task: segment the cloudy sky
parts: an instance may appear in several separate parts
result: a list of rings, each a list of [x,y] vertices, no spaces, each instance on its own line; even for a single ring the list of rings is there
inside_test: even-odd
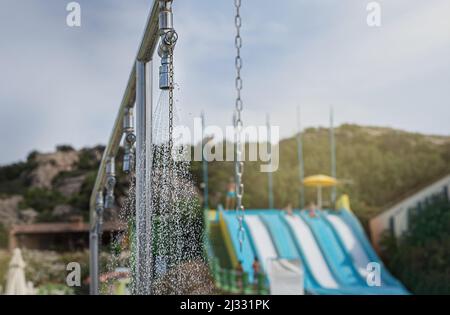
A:
[[[330,104],[335,108],[336,122],[386,126],[431,134],[450,135],[450,0],[379,0],[382,7],[382,27],[368,28],[366,6],[369,0],[243,0],[244,124],[263,124],[269,111],[273,125],[280,125],[281,136],[291,136],[296,130],[295,112],[298,105],[302,107],[302,125],[307,126],[327,125]],[[82,11],[82,27],[72,29],[66,25],[66,0],[1,0],[0,5],[0,164],[24,159],[31,150],[50,151],[58,144],[67,143],[79,147],[106,142],[113,123],[142,34],[152,0],[79,0]],[[234,93],[233,0],[178,0],[175,4],[175,25],[180,36],[176,52],[176,80],[180,87],[177,97],[182,122],[188,124],[204,109],[209,124],[224,126],[231,121]]]

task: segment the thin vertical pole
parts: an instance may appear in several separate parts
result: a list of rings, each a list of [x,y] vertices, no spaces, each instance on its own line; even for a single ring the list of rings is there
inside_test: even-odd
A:
[[[98,191],[96,196],[95,213],[95,222],[93,227],[90,232],[90,295],[99,295],[99,257],[100,243],[102,239],[102,231],[104,203],[103,196],[103,190]]]
[[[201,147],[202,151],[202,159],[203,173],[204,193],[204,209],[209,209],[208,194],[208,163],[204,155],[204,149],[208,143],[207,139],[205,139],[205,116],[203,111],[201,115],[202,123],[202,143]]]
[[[145,147],[145,171],[146,180],[145,205],[145,216],[147,236],[146,241],[147,263],[146,270],[148,273],[148,294],[151,294],[154,268],[152,249],[153,240],[152,225],[153,220],[152,201],[152,177],[153,155],[153,80],[153,61],[151,60],[146,64],[145,71],[145,78],[146,86],[145,93],[146,115],[146,131],[145,138],[146,136]]]
[[[98,244],[98,224],[96,223],[94,228],[90,231],[90,295],[98,295],[98,281],[99,277],[98,274],[98,249],[99,251]]]
[[[151,167],[151,155],[152,150],[151,135],[151,120],[148,127],[147,121],[151,115],[152,110],[150,101],[147,108],[147,82],[146,63],[137,60],[136,65],[136,165],[136,239],[135,282],[134,293],[138,294],[147,295],[151,293],[151,280],[152,276],[151,259],[151,207],[150,203],[151,199],[151,188],[149,174]]]
[[[273,173],[271,168],[268,173],[268,189],[269,209],[274,209],[274,205],[273,186]],[[271,161],[272,146],[271,139],[271,132],[270,117],[268,113],[267,116],[267,143],[269,156]]]
[[[330,107],[330,142],[331,164],[331,176],[336,179],[336,154],[335,139],[334,130],[333,111],[333,107]],[[336,196],[336,186],[332,186],[331,193],[331,208],[335,208]]]
[[[300,204],[300,209],[303,209],[305,204],[304,187],[303,183],[304,177],[304,170],[303,149],[302,133],[301,129],[300,110],[300,109],[299,105],[297,108],[297,124],[298,128],[297,143],[298,152],[299,170],[299,174],[300,186],[299,190]]]
[[[317,201],[318,205],[317,206],[318,210],[321,210],[322,208],[322,186],[317,186]]]

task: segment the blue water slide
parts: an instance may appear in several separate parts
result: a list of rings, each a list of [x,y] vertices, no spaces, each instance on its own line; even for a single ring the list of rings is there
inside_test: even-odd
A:
[[[297,251],[294,241],[291,236],[286,226],[281,217],[281,214],[272,212],[268,212],[260,215],[262,220],[267,227],[268,230],[271,235],[274,244],[277,250],[279,258],[286,259],[300,259],[299,253]]]
[[[280,214],[280,217],[285,225],[290,234],[291,238],[294,242],[298,254],[303,264],[305,280],[305,290],[311,294],[357,294],[361,292],[352,288],[344,287],[339,284],[330,270],[316,241],[311,230],[301,217],[296,215],[290,215]]]
[[[260,216],[270,234],[279,256],[279,258],[286,259],[300,259],[304,268],[304,282],[305,290],[310,293],[319,294],[320,287],[312,275],[308,264],[302,256],[302,252],[298,250],[296,242],[287,224],[283,218],[284,214],[279,211],[265,211],[260,213]]]
[[[382,286],[394,294],[408,294],[408,292],[400,282],[392,276],[374,250],[366,236],[363,228],[358,219],[348,210],[343,209],[338,211],[328,212],[325,215],[329,223],[335,228],[336,232],[346,244],[347,250],[352,256],[357,269],[364,271],[368,262],[375,262],[379,264],[381,268],[381,274]],[[348,229],[350,233],[346,232]]]
[[[242,263],[243,270],[249,274],[249,279],[252,280],[253,278],[253,271],[252,266],[254,259],[256,253],[251,242],[251,239],[247,229],[244,229],[244,233],[245,237],[242,246],[242,252],[240,249],[240,245],[238,237],[239,225],[236,215],[235,211],[223,211],[222,213],[225,223],[227,227],[230,238],[237,257]]]
[[[256,212],[252,212],[252,214],[247,214],[244,219],[244,223],[250,237],[250,242],[254,249],[256,255],[264,272],[268,272],[268,265],[270,261],[279,257],[278,252],[274,244],[273,239],[266,226],[263,221],[262,216]]]
[[[264,212],[260,216],[267,228],[272,238],[280,259],[299,259],[302,263],[304,275],[304,289],[309,293],[319,294],[324,292],[320,291],[319,293],[320,287],[313,277],[308,264],[305,260],[295,241],[287,224],[283,218],[284,214],[280,213],[280,211]]]
[[[304,271],[304,281],[305,291],[311,294],[404,294],[408,293],[398,281],[391,276],[371,247],[358,220],[349,212],[344,210],[335,212],[323,211],[317,213],[317,217],[311,219],[305,211],[295,211],[295,215],[288,215],[284,212],[273,210],[247,210],[244,225],[245,238],[242,253],[239,248],[238,232],[239,226],[235,211],[222,211],[223,219],[232,245],[238,259],[242,261],[244,271],[248,272],[250,279],[253,279],[252,265],[255,257],[259,258],[261,262],[274,258],[299,259],[302,263]],[[361,267],[366,265],[367,260],[379,262],[382,267],[382,287],[368,287]],[[365,255],[366,260],[359,259]],[[359,247],[359,252],[354,249]]]
[[[366,285],[362,280],[358,272],[353,265],[352,258],[347,254],[340,241],[333,231],[320,214],[320,211],[316,211],[316,215],[312,218],[307,212],[303,211],[299,214],[308,225],[312,231],[327,263],[334,276],[340,284],[341,286],[348,287],[359,287],[363,290]]]

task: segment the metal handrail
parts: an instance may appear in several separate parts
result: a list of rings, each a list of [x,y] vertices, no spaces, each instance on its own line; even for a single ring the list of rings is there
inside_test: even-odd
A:
[[[91,230],[96,223],[95,211],[96,197],[98,192],[103,190],[106,178],[106,165],[110,157],[115,157],[117,154],[123,134],[123,121],[126,107],[134,107],[136,96],[136,76],[135,61],[133,64],[127,85],[113,127],[108,143],[104,151],[97,175],[93,190],[90,199],[90,216]],[[154,0],[151,12],[148,18],[146,26],[136,58],[136,61],[150,62],[154,53],[159,39],[158,32],[158,0]]]
[[[136,62],[140,62],[147,63],[151,61],[157,45],[159,41],[159,16],[161,0],[154,0],[151,11],[147,19],[146,25],[136,57],[134,61],[128,81],[113,127],[109,140],[104,151],[90,199],[90,275],[90,294],[98,294],[98,244],[100,235],[102,216],[102,212],[97,213],[97,207],[102,204],[103,193],[108,175],[107,172],[107,166],[110,161],[116,157],[123,135],[123,125],[126,109],[134,107],[136,99]],[[163,2],[170,1],[171,0],[162,0]]]

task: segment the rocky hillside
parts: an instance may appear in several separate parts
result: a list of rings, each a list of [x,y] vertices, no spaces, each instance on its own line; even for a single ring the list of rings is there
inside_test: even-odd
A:
[[[339,192],[350,194],[354,211],[363,221],[382,210],[386,205],[450,172],[450,137],[428,136],[386,128],[364,127],[353,125],[344,125],[336,129],[337,159],[337,175],[346,184],[339,186]],[[26,161],[0,167],[0,245],[4,240],[4,232],[10,224],[49,221],[65,221],[76,215],[81,215],[87,220],[89,198],[103,150],[100,146],[77,151],[68,146],[58,146],[56,152],[50,153],[31,152]],[[298,206],[298,170],[296,138],[289,138],[280,142],[280,168],[274,175],[275,205],[281,208],[290,203],[294,206]],[[328,128],[310,128],[303,134],[306,176],[318,173],[329,173],[330,165],[329,157]],[[245,203],[247,207],[262,208],[267,207],[267,175],[259,172],[258,163],[246,163],[244,180],[245,184]],[[209,166],[209,186],[211,206],[215,207],[217,203],[224,202],[224,193],[228,182],[233,175],[233,165],[228,162],[212,162]],[[116,192],[119,207],[123,201],[129,184],[122,172],[117,172],[119,176]],[[192,165],[192,170],[196,183],[200,188],[201,180],[201,163],[195,161]],[[315,190],[307,190],[307,200],[315,200]],[[106,214],[107,219],[117,216],[117,208]],[[121,169],[120,156],[117,160],[117,168]]]
[[[58,146],[56,152],[50,153],[44,153],[34,152],[30,153],[26,161],[0,167],[0,224],[4,226],[21,223],[29,223],[43,221],[67,221],[76,216],[83,216],[86,220],[88,216],[88,204],[91,190],[95,179],[96,173],[103,151],[103,147],[96,147],[77,151],[68,146]],[[118,189],[120,196],[123,190]],[[115,215],[114,210],[109,216]]]

